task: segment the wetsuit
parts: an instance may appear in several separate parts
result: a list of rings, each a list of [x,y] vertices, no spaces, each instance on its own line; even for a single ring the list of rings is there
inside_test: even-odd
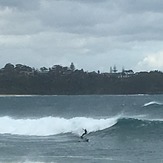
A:
[[[84,128],[84,132],[81,137],[83,140],[83,136],[87,134],[87,130],[85,129]]]

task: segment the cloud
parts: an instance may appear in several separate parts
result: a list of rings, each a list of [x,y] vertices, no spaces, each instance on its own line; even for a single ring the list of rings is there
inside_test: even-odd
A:
[[[153,69],[163,70],[163,51],[156,53],[147,55],[143,60],[138,63],[138,67],[142,69],[154,70]]]
[[[30,1],[22,0],[0,0],[0,7],[5,8],[7,7],[10,8],[21,10],[33,10],[39,7],[40,3],[40,0],[28,0]]]
[[[150,0],[138,0],[134,1],[128,0],[118,0],[118,2],[116,3],[119,7],[120,8],[124,11],[128,13],[142,13],[140,14],[147,12],[163,12],[162,8],[163,2],[162,0],[154,0],[156,1]]]
[[[121,69],[122,65],[128,68],[138,67],[144,70],[150,62],[150,58],[146,54],[153,54],[157,51],[163,51],[162,45],[163,37],[163,11],[161,7],[163,4],[163,0],[139,0],[135,1],[127,0],[56,0],[13,0],[9,1],[5,0],[0,0],[0,45],[1,59],[0,66],[9,60],[13,62],[26,62],[26,63],[34,66],[58,64],[68,64],[72,62],[82,68],[90,70],[96,69],[97,70],[101,67],[103,71],[109,70],[109,67],[115,64]],[[156,68],[158,68],[156,64],[154,64]]]
[[[111,37],[109,36],[120,37],[122,40],[122,35],[124,38],[124,40],[134,41],[137,40],[154,40],[152,39],[158,40],[163,39],[162,34],[161,36],[163,25],[163,14],[161,10],[159,10],[160,6],[163,2],[157,0],[155,4],[151,1],[147,2],[146,0],[141,1],[141,4],[139,1],[134,2],[135,6],[128,0],[118,1],[104,1],[96,3],[96,1],[92,2],[92,1],[87,2],[83,1],[75,1],[69,0],[71,1],[43,1],[42,6],[39,17],[44,26],[49,27],[49,29],[63,32],[80,34],[83,35],[91,35],[97,37]],[[130,12],[129,9],[136,7],[138,12]]]
[[[46,0],[26,1],[22,0],[22,1],[17,0],[9,1],[0,0],[0,6],[9,6],[1,11],[1,19],[0,28],[1,34],[31,34],[39,32],[48,31],[60,32],[71,33],[82,35],[90,35],[96,37],[113,37],[119,39],[123,41],[148,40],[158,40],[163,39],[162,28],[163,30],[163,14],[159,9],[156,13],[155,10],[159,8],[161,1],[157,0],[154,4],[152,1],[147,2],[146,0],[141,1],[141,3],[138,1],[134,2],[135,6],[128,0],[120,0],[115,2],[111,0],[107,1],[98,1],[64,0],[59,1],[57,0]],[[137,12],[131,12],[127,9],[137,7]],[[28,9],[35,9],[33,10],[23,11],[21,10],[27,6]],[[143,12],[139,13],[140,7]],[[13,10],[14,7],[20,10]]]

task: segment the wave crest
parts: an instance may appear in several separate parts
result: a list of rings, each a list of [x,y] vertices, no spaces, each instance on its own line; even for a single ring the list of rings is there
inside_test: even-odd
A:
[[[163,105],[163,103],[161,103],[156,101],[153,101],[146,103],[143,105],[143,107],[154,106],[152,105],[159,106]]]
[[[118,118],[117,117],[104,119],[98,119],[82,117],[76,117],[69,119],[62,118],[58,117],[47,117],[36,119],[14,119],[10,117],[1,117],[0,120],[0,124],[4,124],[0,126],[0,134],[11,134],[20,135],[39,136],[46,136],[59,134],[66,133],[73,133],[79,135],[83,132],[83,128],[87,128],[88,132],[93,132],[107,128],[111,127],[112,126],[117,123]]]

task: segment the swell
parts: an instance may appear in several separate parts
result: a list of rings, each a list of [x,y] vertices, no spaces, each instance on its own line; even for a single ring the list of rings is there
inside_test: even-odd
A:
[[[117,122],[116,124],[109,128],[103,131],[104,133],[108,135],[110,134],[114,134],[123,136],[127,135],[125,136],[133,135],[137,137],[138,136],[148,136],[152,134],[153,135],[158,136],[163,134],[163,119],[150,119],[132,118],[120,118]]]
[[[131,127],[135,128],[140,127],[158,127],[158,125],[163,125],[163,119],[149,119],[141,118],[143,119],[139,118],[120,118],[116,124],[114,126],[120,127],[125,126],[126,128]]]

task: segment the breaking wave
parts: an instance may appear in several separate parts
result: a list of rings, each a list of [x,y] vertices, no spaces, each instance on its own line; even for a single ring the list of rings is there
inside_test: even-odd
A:
[[[145,119],[142,117],[122,117],[119,116],[105,119],[103,118],[99,119],[83,117],[76,117],[69,119],[62,118],[58,117],[47,117],[36,119],[15,119],[5,116],[7,117],[1,117],[0,120],[0,134],[24,135],[27,136],[47,136],[61,134],[72,133],[77,135],[81,135],[83,132],[83,128],[87,129],[89,133],[104,130],[104,132],[109,130],[109,131],[113,129],[117,132],[123,131],[124,132],[140,130],[144,130],[145,129],[149,131],[155,130],[159,130],[163,131],[163,119]]]
[[[163,103],[162,103],[155,101],[151,101],[151,102],[146,103],[142,106],[144,107],[153,106],[162,106],[163,104]]]
[[[73,133],[79,135],[83,132],[83,128],[86,128],[89,132],[93,132],[107,128],[108,128],[116,124],[118,119],[117,117],[110,118],[104,119],[98,119],[82,117],[76,117],[69,119],[62,118],[58,117],[47,117],[36,119],[14,119],[10,117],[6,116],[4,117],[0,117],[0,134],[12,134],[19,135],[38,136],[44,136],[55,135],[65,133]]]

